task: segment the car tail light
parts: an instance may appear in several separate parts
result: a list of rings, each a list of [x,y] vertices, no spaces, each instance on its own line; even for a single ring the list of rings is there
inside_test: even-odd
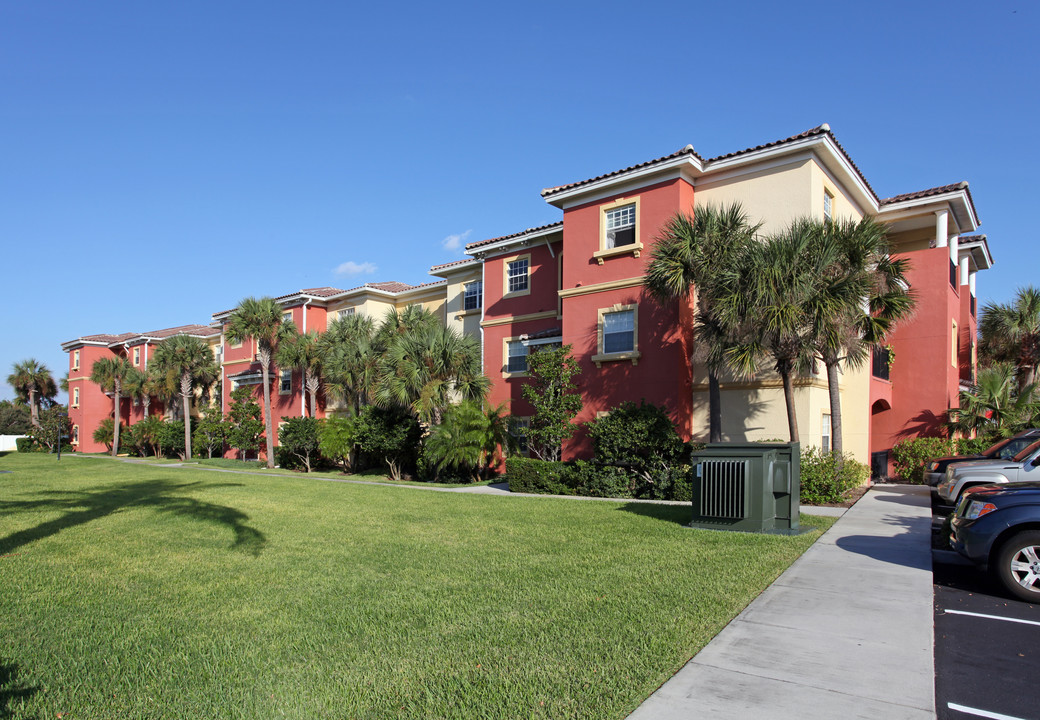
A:
[[[969,504],[967,509],[963,516],[966,519],[973,520],[996,510],[997,508],[994,504],[986,502],[986,503],[979,501],[971,501]]]

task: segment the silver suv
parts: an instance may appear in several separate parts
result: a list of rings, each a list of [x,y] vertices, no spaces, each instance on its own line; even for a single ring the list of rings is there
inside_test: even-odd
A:
[[[965,488],[981,485],[1000,484],[1040,480],[1040,440],[1029,445],[1009,460],[996,459],[971,461],[952,465],[947,468],[945,477],[937,488],[939,497],[950,503],[958,502]]]
[[[955,463],[959,464],[972,460],[995,459],[1009,460],[1034,441],[1040,440],[1040,429],[1032,428],[1018,433],[1014,436],[1000,441],[977,455],[950,456],[930,459],[925,465],[923,472],[923,479],[926,484],[935,487],[944,479],[948,467]]]

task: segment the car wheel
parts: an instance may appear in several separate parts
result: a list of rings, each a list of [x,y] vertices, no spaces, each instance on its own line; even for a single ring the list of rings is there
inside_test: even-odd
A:
[[[1040,603],[1040,531],[1024,531],[1014,535],[1004,542],[997,553],[995,571],[998,580],[1013,596],[1031,603]]]

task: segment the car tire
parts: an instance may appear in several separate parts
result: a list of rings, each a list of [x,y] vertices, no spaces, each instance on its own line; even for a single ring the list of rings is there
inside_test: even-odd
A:
[[[1040,603],[1040,531],[1032,530],[1017,533],[1002,543],[996,555],[994,571],[998,580],[1006,590],[1017,598],[1032,603]]]

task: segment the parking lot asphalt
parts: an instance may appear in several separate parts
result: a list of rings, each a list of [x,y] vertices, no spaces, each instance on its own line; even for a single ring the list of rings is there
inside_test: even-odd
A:
[[[964,720],[970,718],[991,718],[995,720],[1034,720],[1040,717],[1040,702],[1036,694],[1036,678],[1040,676],[1040,607],[1011,598],[992,578],[951,551],[933,550],[933,569],[935,680],[936,717],[940,720]],[[934,505],[933,529],[937,532],[950,507]]]

